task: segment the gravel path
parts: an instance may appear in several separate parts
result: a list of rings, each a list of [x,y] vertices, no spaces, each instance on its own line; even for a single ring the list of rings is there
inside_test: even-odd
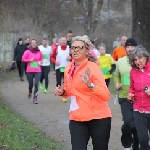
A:
[[[68,125],[69,112],[68,114],[70,99],[69,101],[69,98],[67,103],[62,103],[60,99],[60,97],[56,97],[54,94],[55,84],[55,76],[51,74],[49,76],[50,83],[49,86],[49,93],[45,94],[40,89],[38,100],[39,98],[39,103],[38,105],[34,105],[31,100],[27,100],[28,86],[27,81],[22,82],[17,78],[14,79],[10,81],[3,83],[2,88],[1,86],[1,91],[6,101],[11,107],[13,109],[18,113],[25,117],[30,121],[34,123],[43,131],[61,143],[65,146],[66,150],[71,150],[70,137]],[[113,95],[109,103],[113,114],[112,123],[111,136],[109,144],[109,150],[122,150],[123,148],[121,145],[120,139],[121,133],[121,129],[122,119],[119,105],[115,106],[113,103],[113,97],[114,99]],[[88,150],[92,150],[91,140],[88,146]]]

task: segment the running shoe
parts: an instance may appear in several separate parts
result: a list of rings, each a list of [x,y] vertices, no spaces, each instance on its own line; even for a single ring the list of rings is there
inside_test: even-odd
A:
[[[44,87],[44,86],[41,82],[40,85],[40,89],[42,89],[43,91]]]
[[[66,98],[62,98],[62,102],[65,103],[67,102]]]
[[[48,91],[47,88],[46,90],[45,88],[44,93],[46,93],[47,95]]]
[[[38,104],[37,98],[35,98],[34,100],[33,98],[33,103],[36,104]]]
[[[32,96],[32,93],[29,93],[28,96],[29,100]]]
[[[20,77],[20,81],[24,81],[23,77]]]

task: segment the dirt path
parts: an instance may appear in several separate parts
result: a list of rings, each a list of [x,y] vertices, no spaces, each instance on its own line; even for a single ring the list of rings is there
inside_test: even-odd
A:
[[[36,124],[39,128],[45,132],[53,138],[60,142],[65,146],[66,150],[71,150],[70,137],[68,126],[68,122],[69,112],[68,114],[70,100],[69,99],[67,103],[62,103],[59,97],[54,96],[55,82],[55,76],[51,74],[49,76],[50,82],[49,89],[49,93],[45,94],[40,89],[38,100],[39,98],[39,103],[38,105],[34,105],[31,100],[27,100],[28,86],[27,81],[21,82],[20,82],[18,78],[16,78],[11,81],[5,82],[1,88],[1,91],[7,102],[14,110],[20,114],[25,117],[30,121]],[[119,106],[115,106],[112,101],[109,102],[113,115],[112,123],[111,136],[109,146],[109,150],[119,150],[123,149],[120,142],[120,137],[121,133],[120,130],[122,122],[122,119],[120,114],[120,110]],[[88,150],[92,150],[91,141],[89,143]]]

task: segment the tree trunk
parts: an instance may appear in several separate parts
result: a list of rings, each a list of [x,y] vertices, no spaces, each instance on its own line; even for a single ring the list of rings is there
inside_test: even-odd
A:
[[[150,38],[150,1],[148,0],[132,0],[132,12],[133,16],[131,17],[133,18],[132,25],[132,37],[136,39],[137,40],[138,44],[143,45],[150,53],[150,46],[149,42]]]
[[[86,26],[85,30],[86,36],[87,34],[90,38],[90,35],[92,27],[92,14],[93,4],[93,0],[88,0],[88,9],[87,18],[87,22],[84,22],[87,24],[87,28]]]

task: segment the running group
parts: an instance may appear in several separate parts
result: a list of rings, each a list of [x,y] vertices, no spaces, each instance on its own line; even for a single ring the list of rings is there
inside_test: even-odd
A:
[[[142,46],[137,44],[136,40],[125,35],[117,38],[113,45],[114,50],[113,50],[112,55],[106,53],[106,46],[104,43],[100,43],[97,50],[94,45],[95,41],[90,40],[87,35],[73,37],[72,31],[68,30],[67,36],[62,36],[57,41],[54,37],[52,46],[48,46],[47,39],[43,38],[42,41],[42,45],[38,46],[36,40],[27,38],[26,39],[24,45],[22,38],[20,38],[14,51],[14,58],[13,62],[16,62],[18,69],[20,80],[24,82],[24,69],[29,85],[28,98],[33,98],[33,103],[38,105],[38,87],[45,93],[48,93],[49,77],[51,62],[53,65],[53,72],[56,76],[56,85],[55,94],[61,97],[62,102],[66,102],[66,97],[71,97],[69,127],[71,138],[72,150],[87,150],[87,145],[90,138],[92,138],[93,150],[108,150],[108,146],[110,135],[112,114],[108,104],[110,97],[110,93],[108,89],[112,76],[114,77],[114,86],[116,90],[116,95],[115,104],[119,103],[121,109],[123,124],[121,128],[122,133],[121,142],[124,150],[150,150],[149,141],[150,119],[150,55],[146,49]],[[34,85],[34,92],[32,91]]]

